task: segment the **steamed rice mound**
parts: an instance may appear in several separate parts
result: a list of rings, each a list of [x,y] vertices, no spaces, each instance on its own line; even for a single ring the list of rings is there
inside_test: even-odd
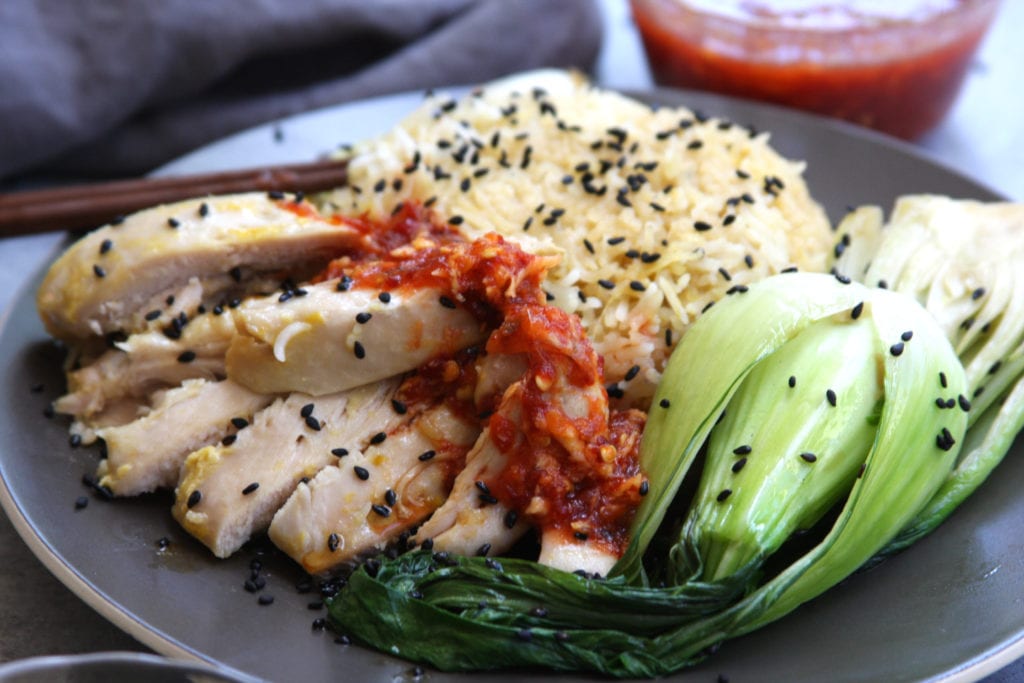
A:
[[[417,201],[430,206],[440,220],[451,221],[469,238],[497,231],[535,253],[559,253],[561,264],[550,272],[545,288],[554,304],[579,315],[603,361],[610,394],[620,405],[647,408],[673,345],[708,305],[742,286],[789,268],[823,271],[832,239],[828,218],[806,190],[802,163],[784,159],[769,146],[768,135],[679,108],[653,108],[624,96],[594,88],[577,74],[541,72],[492,84],[457,101],[445,95],[429,95],[421,106],[388,134],[349,149],[349,185],[326,196],[326,209],[353,215],[386,216],[403,202]]]

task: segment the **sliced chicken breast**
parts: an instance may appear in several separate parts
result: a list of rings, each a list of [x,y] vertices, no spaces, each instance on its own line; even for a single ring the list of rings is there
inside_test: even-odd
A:
[[[251,420],[254,413],[274,401],[274,396],[256,394],[228,380],[217,382],[196,379],[185,381],[180,387],[160,392],[148,414],[124,425],[97,430],[97,435],[105,440],[107,457],[101,461],[98,470],[99,483],[119,496],[130,496],[173,486],[177,483],[181,466],[189,453],[234,434]]]
[[[169,334],[158,329],[132,335],[89,364],[68,373],[68,393],[56,401],[55,408],[58,412],[86,419],[103,411],[109,403],[123,397],[145,397],[152,391],[179,385],[189,379],[217,380],[225,377],[224,356],[235,333],[235,325],[231,318],[232,309],[226,309],[219,315],[207,313],[190,320],[178,317],[175,332]]]
[[[208,281],[207,295],[254,274],[320,267],[347,246],[356,244],[360,235],[350,227],[329,222],[308,210],[295,210],[292,202],[274,200],[262,193],[247,193],[194,199],[143,210],[114,225],[104,226],[77,241],[52,265],[39,290],[36,303],[47,330],[56,337],[71,340],[118,331],[134,331],[132,323],[140,312],[153,310],[191,278]]]
[[[227,374],[231,379],[259,393],[301,391],[314,395],[329,394],[412,370],[434,357],[449,354],[486,339],[486,331],[470,313],[443,296],[442,290],[432,287],[382,294],[376,290],[358,289],[338,292],[336,280],[305,286],[303,296],[294,296],[281,303],[278,296],[247,300],[234,312],[239,331],[227,351]]]
[[[276,545],[312,574],[323,573],[386,546],[437,509],[446,499],[456,473],[463,465],[467,452],[479,434],[478,421],[459,415],[445,404],[439,404],[410,419],[379,443],[341,457],[335,466],[324,467],[310,482],[301,484],[274,517],[268,535]]]
[[[495,444],[488,426],[481,434],[466,457],[466,464],[456,478],[450,494],[443,504],[416,532],[415,540],[421,544],[430,538],[435,549],[468,556],[474,555],[500,554],[512,547],[530,527],[519,519],[518,515],[492,495],[487,485],[505,469],[508,459]]]
[[[355,450],[365,448],[375,434],[388,431],[403,421],[404,416],[396,411],[391,402],[399,386],[399,378],[315,399],[309,395],[296,393],[275,402],[255,415],[251,425],[239,432],[235,443],[207,446],[187,456],[177,488],[173,514],[186,530],[209,547],[217,557],[227,557],[239,549],[252,534],[266,529],[275,513],[304,478],[312,478],[323,468],[337,461],[339,449]]]

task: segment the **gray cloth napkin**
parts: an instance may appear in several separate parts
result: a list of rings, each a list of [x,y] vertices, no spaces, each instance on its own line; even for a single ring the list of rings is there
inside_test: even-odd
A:
[[[0,179],[29,175],[122,176],[140,174],[167,160],[234,131],[310,109],[385,93],[480,82],[516,71],[547,66],[592,69],[601,40],[600,11],[593,0],[93,0],[1,0],[0,5]]]

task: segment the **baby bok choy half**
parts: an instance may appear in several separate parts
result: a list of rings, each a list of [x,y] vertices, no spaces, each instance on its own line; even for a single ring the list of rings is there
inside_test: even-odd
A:
[[[883,556],[902,549],[935,528],[984,481],[1005,456],[1024,422],[1024,205],[1005,202],[983,202],[932,195],[908,195],[898,199],[887,223],[880,208],[866,205],[848,214],[836,229],[840,237],[836,252],[835,270],[872,286],[886,287],[916,298],[936,319],[964,365],[968,386],[965,400],[957,400],[970,409],[968,432],[956,465],[927,505],[884,551]]]
[[[448,670],[524,667],[595,671],[618,677],[661,676],[701,660],[718,643],[771,622],[833,586],[875,556],[918,517],[953,471],[969,416],[957,400],[968,391],[964,368],[936,320],[911,297],[824,274],[786,273],[734,291],[696,322],[675,348],[651,408],[641,447],[641,463],[650,487],[634,518],[630,546],[606,578],[561,572],[524,559],[459,558],[419,551],[361,566],[328,605],[333,627],[377,649]],[[786,542],[796,532],[818,526],[817,540],[795,553]],[[699,486],[689,501],[682,492],[688,474],[695,478],[700,468]]]

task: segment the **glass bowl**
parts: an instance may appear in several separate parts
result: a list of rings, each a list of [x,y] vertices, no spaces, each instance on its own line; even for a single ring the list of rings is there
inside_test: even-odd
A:
[[[957,97],[977,47],[995,16],[999,0],[662,0],[631,0],[632,15],[639,30],[654,79],[658,84],[704,90],[780,104],[846,120],[909,140],[918,137],[940,123]]]

